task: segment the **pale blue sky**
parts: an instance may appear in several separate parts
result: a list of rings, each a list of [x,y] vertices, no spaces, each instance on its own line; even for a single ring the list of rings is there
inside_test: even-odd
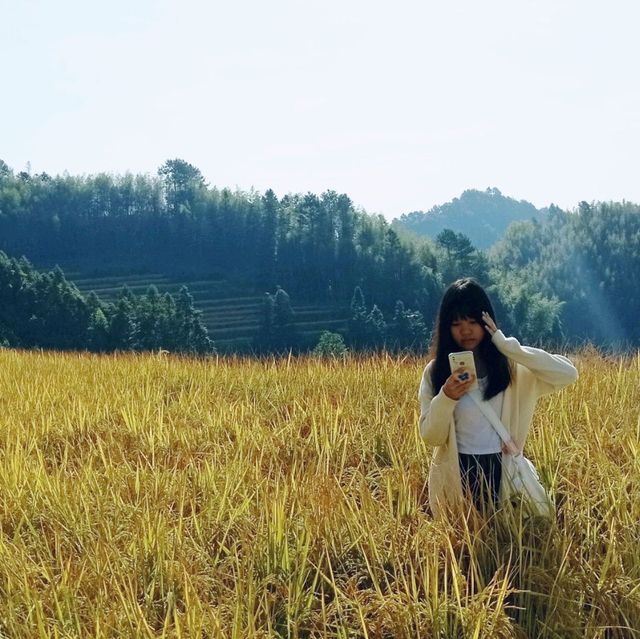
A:
[[[543,206],[552,202],[571,209],[581,200],[640,200],[638,161],[640,150],[640,37],[640,3],[634,0],[439,1],[291,0],[206,2],[198,0],[113,0],[99,3],[88,0],[0,0],[0,59],[2,63],[0,155],[13,169],[53,173],[154,173],[166,159],[180,157],[199,167],[211,185],[291,192],[335,190],[347,193],[357,205],[390,218],[450,200],[467,188],[498,187],[504,193]]]

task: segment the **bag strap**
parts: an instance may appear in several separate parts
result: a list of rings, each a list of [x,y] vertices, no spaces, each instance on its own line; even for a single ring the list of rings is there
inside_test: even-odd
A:
[[[471,398],[484,416],[485,416],[504,443],[508,445],[513,442],[512,438],[493,408],[488,402],[483,401],[479,390],[474,390],[467,393]]]

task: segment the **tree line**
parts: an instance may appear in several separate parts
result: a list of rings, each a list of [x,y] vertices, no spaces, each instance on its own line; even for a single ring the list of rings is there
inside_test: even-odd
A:
[[[224,273],[273,291],[277,285],[295,299],[352,307],[347,338],[353,348],[377,348],[380,344],[405,343],[411,338],[397,336],[398,326],[431,326],[444,288],[457,277],[472,276],[489,289],[504,330],[530,342],[555,340],[562,343],[640,344],[637,316],[640,302],[629,281],[629,274],[640,272],[640,206],[629,203],[583,203],[573,212],[551,207],[544,219],[512,223],[501,241],[487,251],[479,250],[465,234],[445,229],[434,239],[405,236],[380,217],[357,209],[346,195],[335,192],[277,195],[270,190],[262,194],[209,187],[198,169],[181,159],[165,161],[155,176],[139,175],[52,176],[16,173],[0,160],[0,249],[13,256],[25,255],[39,267],[57,264],[69,268],[106,273],[125,268],[185,275]],[[279,347],[293,340],[290,324],[275,318],[277,291],[266,300],[256,348]],[[352,304],[358,288],[370,305]],[[106,320],[111,310],[100,309]]]
[[[356,210],[348,196],[331,191],[320,194],[289,194],[278,199],[270,189],[264,195],[208,187],[199,170],[181,159],[165,161],[155,176],[139,175],[50,176],[44,172],[33,176],[23,172],[15,173],[0,160],[0,249],[13,256],[26,255],[33,264],[94,272],[126,269],[155,271],[174,275],[223,273],[237,275],[258,286],[273,289],[278,282],[295,297],[333,302],[348,299],[357,284],[372,292],[379,304],[392,306],[396,294],[416,305],[425,274],[384,218]]]
[[[525,331],[539,333],[555,340],[576,343],[587,341],[599,345],[640,346],[640,291],[634,279],[640,274],[640,206],[629,202],[590,203],[581,202],[576,211],[568,212],[552,206],[545,222],[524,221],[512,224],[501,241],[491,250],[492,273],[504,299],[516,317],[524,313],[523,308],[533,301],[540,311],[523,319]]]
[[[73,283],[68,282],[59,267],[49,272],[38,272],[26,258],[10,258],[0,250],[0,346],[95,351],[134,350],[145,351],[161,349],[184,353],[199,354],[213,353],[215,349],[201,320],[199,311],[194,308],[193,299],[186,287],[182,287],[176,298],[167,293],[161,296],[155,286],[150,286],[145,295],[137,296],[124,286],[114,304],[101,301],[94,292],[84,297]]]
[[[348,346],[353,351],[379,350],[424,352],[427,346],[429,333],[422,313],[416,310],[407,309],[401,300],[397,300],[393,317],[386,321],[382,312],[376,304],[368,308],[361,288],[357,286],[354,291],[350,306],[350,314],[346,330],[341,333],[324,332],[330,336],[329,341],[338,339],[339,348],[341,352]],[[263,310],[259,328],[254,339],[253,346],[256,353],[284,352],[291,349],[300,350],[309,350],[318,343],[306,343],[299,335],[295,313],[291,306],[290,297],[286,291],[279,286],[274,294],[267,293],[263,302]]]

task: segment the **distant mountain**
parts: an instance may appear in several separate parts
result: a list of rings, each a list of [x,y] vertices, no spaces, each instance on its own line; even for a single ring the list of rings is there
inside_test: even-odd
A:
[[[393,225],[412,232],[417,235],[435,238],[440,232],[447,228],[465,234],[477,248],[486,249],[500,239],[509,225],[514,221],[536,219],[541,220],[545,217],[547,209],[538,209],[532,204],[523,200],[519,201],[503,195],[497,188],[489,188],[485,191],[473,190],[465,190],[460,197],[442,205],[435,206],[427,212],[417,211],[405,214],[393,221]]]

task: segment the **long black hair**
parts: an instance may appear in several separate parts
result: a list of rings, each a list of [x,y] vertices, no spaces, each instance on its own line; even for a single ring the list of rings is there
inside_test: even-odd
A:
[[[451,325],[455,320],[466,319],[475,319],[483,328],[482,312],[486,311],[495,320],[495,311],[484,289],[473,278],[464,278],[456,281],[448,287],[443,296],[437,316],[430,354],[435,361],[431,371],[431,375],[434,393],[438,393],[451,373],[448,357],[449,353],[465,350],[456,344],[451,334]],[[507,388],[511,382],[512,372],[508,358],[498,351],[486,329],[484,337],[479,346],[479,354],[486,365],[488,376],[488,382],[483,399],[488,400]]]

